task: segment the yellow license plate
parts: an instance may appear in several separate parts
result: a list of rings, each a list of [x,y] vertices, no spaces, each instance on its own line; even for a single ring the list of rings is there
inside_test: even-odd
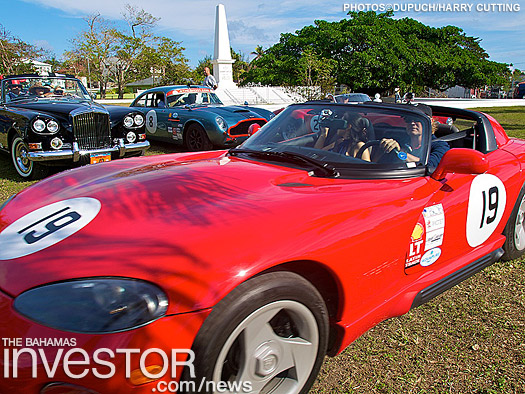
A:
[[[101,153],[99,154],[90,154],[90,164],[100,163],[103,162],[107,162],[111,161],[111,154],[109,153]]]

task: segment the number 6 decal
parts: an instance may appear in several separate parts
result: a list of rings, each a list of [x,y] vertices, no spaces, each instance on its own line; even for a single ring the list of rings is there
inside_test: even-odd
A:
[[[491,236],[500,222],[503,215],[506,203],[506,191],[504,185],[498,177],[488,174],[482,174],[475,177],[471,185],[468,206],[466,229],[467,242],[472,247],[479,246]]]

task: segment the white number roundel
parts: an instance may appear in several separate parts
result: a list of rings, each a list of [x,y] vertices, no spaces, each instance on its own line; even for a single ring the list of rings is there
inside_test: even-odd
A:
[[[60,201],[40,208],[20,218],[3,230],[0,234],[0,260],[8,260],[26,256],[39,251],[55,244],[72,235],[83,228],[95,218],[101,209],[101,203],[96,198],[82,197]]]
[[[506,204],[506,192],[505,187],[501,180],[495,176],[488,174],[482,174],[475,177],[471,185],[468,206],[466,229],[467,242],[472,248],[480,245],[484,242],[492,235],[502,218]]]
[[[320,130],[320,123],[321,117],[318,115],[314,115],[310,121],[310,127],[313,132],[318,133]]]
[[[157,129],[157,116],[155,110],[150,110],[146,115],[146,129],[151,133],[155,133]]]

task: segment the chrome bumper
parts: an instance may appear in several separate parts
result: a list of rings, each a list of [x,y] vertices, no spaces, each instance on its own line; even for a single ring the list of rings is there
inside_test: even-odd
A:
[[[60,160],[71,159],[75,162],[78,162],[82,156],[94,153],[102,153],[119,152],[119,158],[124,157],[126,153],[130,153],[140,151],[144,151],[150,147],[150,143],[147,141],[130,144],[125,144],[122,138],[120,139],[118,144],[110,148],[89,150],[80,150],[76,141],[72,145],[72,149],[59,150],[53,151],[32,151],[28,153],[28,158],[32,161],[43,161]]]

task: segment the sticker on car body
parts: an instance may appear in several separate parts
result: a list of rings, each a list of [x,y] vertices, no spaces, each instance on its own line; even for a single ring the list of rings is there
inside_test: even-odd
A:
[[[8,260],[30,255],[58,243],[82,229],[97,216],[101,208],[101,202],[95,198],[81,197],[60,201],[40,208],[20,218],[11,224],[0,233],[0,244],[5,245],[0,251],[0,260]]]
[[[441,255],[441,249],[439,248],[434,248],[425,252],[425,253],[421,258],[420,262],[421,266],[426,267],[431,265],[437,261]]]
[[[476,176],[473,180],[470,189],[466,226],[466,235],[468,244],[472,247],[477,247],[486,241],[494,232],[501,220],[503,216],[506,203],[506,190],[502,181],[496,176],[489,174],[482,174]]]
[[[146,115],[146,129],[151,133],[155,133],[157,130],[157,115],[155,110],[150,110]]]
[[[441,255],[441,249],[438,248],[443,244],[445,225],[445,213],[442,203],[425,207],[422,212],[420,217],[412,232],[409,246],[405,262],[405,269],[418,265],[425,267],[430,265],[437,261]]]

